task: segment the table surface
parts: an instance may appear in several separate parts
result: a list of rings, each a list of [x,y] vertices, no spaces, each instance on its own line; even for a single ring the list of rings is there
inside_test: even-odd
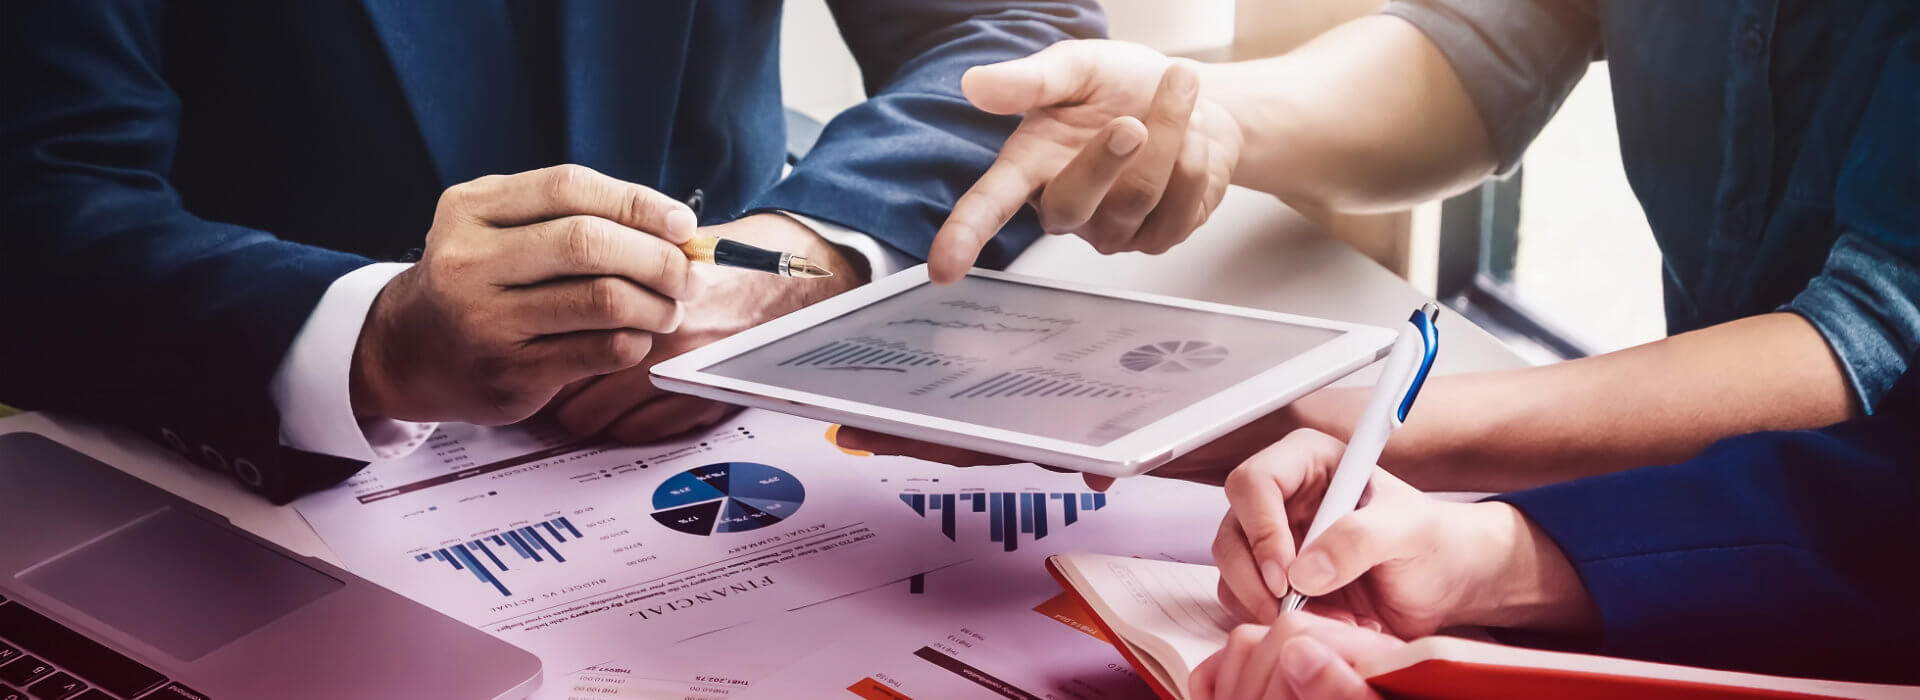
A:
[[[1184,243],[1161,257],[1134,253],[1103,257],[1078,238],[1064,236],[1041,240],[1009,269],[1015,272],[1346,321],[1391,326],[1430,299],[1381,266],[1330,237],[1270,196],[1234,187],[1209,222]],[[293,507],[277,507],[237,486],[229,477],[194,466],[148,440],[125,431],[69,417],[35,412],[0,418],[0,433],[23,431],[39,432],[229,518],[233,523],[298,553],[342,564]],[[1446,314],[1441,323],[1445,347],[1436,360],[1436,373],[1453,373],[1525,366],[1525,361],[1494,338],[1462,317]],[[1342,380],[1345,384],[1371,384],[1379,363]]]

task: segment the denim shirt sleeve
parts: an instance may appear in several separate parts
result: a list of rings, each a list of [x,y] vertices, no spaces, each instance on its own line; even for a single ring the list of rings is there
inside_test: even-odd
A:
[[[1891,53],[1855,135],[1836,186],[1834,219],[1840,233],[1820,275],[1782,309],[1804,316],[1822,333],[1841,363],[1863,407],[1870,411],[1905,371],[1920,344],[1920,205],[1920,130],[1913,125],[1920,124],[1920,37],[1908,36]]]
[[[1518,165],[1527,148],[1600,53],[1600,33],[1591,0],[1535,0],[1521,3],[1493,0],[1393,0],[1381,12],[1407,21],[1426,34],[1452,65],[1469,94],[1499,158],[1499,175],[1510,174]]]

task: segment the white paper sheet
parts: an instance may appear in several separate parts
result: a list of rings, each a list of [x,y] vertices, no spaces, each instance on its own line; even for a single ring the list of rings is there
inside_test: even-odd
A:
[[[576,441],[537,425],[494,429],[448,424],[421,450],[409,458],[371,465],[344,486],[304,497],[295,506],[354,572],[542,656],[549,684],[591,664],[649,657],[649,651],[713,630],[757,621],[790,609],[867,589],[956,560],[952,547],[891,495],[876,489],[871,471],[903,460],[852,458],[825,441],[825,424],[768,412],[751,411],[695,437],[651,446],[619,447]],[[783,636],[788,656],[802,655],[807,639]],[[752,668],[758,655],[713,661]]]
[[[746,689],[746,681],[728,677],[678,673],[671,673],[664,677],[616,664],[601,664],[587,668],[561,679],[547,681],[531,700],[705,700],[730,697],[733,693]]]
[[[1152,478],[1123,480],[1107,493],[1098,509],[1075,508],[1074,524],[1066,525],[1061,495],[1077,498],[1089,492],[1078,477],[1024,467],[960,470],[929,465],[885,474],[883,485],[909,498],[895,501],[910,514],[923,513],[929,530],[944,531],[947,508],[928,509],[926,496],[955,496],[954,542],[970,556],[969,562],[928,573],[919,587],[895,584],[797,613],[833,617],[841,640],[756,681],[737,698],[847,697],[850,685],[878,684],[894,695],[917,699],[1026,697],[1090,699],[1154,697],[1119,653],[1078,616],[1042,564],[1047,556],[1066,551],[1094,551],[1210,564],[1210,543],[1227,503],[1218,488]],[[968,502],[976,492],[986,498],[1015,494],[1011,519],[1016,549],[1007,552],[1005,540],[993,541],[992,507],[976,512]],[[1020,493],[1044,494],[1048,524],[1043,538],[1021,526]],[[914,495],[923,496],[916,512]]]

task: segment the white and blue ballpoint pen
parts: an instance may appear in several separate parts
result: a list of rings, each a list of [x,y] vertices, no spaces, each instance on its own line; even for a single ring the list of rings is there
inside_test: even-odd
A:
[[[1391,433],[1403,424],[1431,368],[1438,350],[1437,319],[1439,307],[1430,301],[1414,312],[1390,351],[1383,370],[1322,499],[1314,518],[1298,546],[1303,548],[1341,517],[1355,509]],[[1281,599],[1281,611],[1299,610],[1306,603],[1306,596],[1291,590]]]

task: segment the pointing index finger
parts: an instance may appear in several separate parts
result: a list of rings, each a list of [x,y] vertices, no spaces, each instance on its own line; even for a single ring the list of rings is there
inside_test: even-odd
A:
[[[930,277],[935,283],[946,284],[958,281],[973,265],[988,242],[1018,211],[1038,188],[1037,184],[1014,158],[1004,153],[969,190],[959,198],[946,221],[936,235],[929,255]]]

